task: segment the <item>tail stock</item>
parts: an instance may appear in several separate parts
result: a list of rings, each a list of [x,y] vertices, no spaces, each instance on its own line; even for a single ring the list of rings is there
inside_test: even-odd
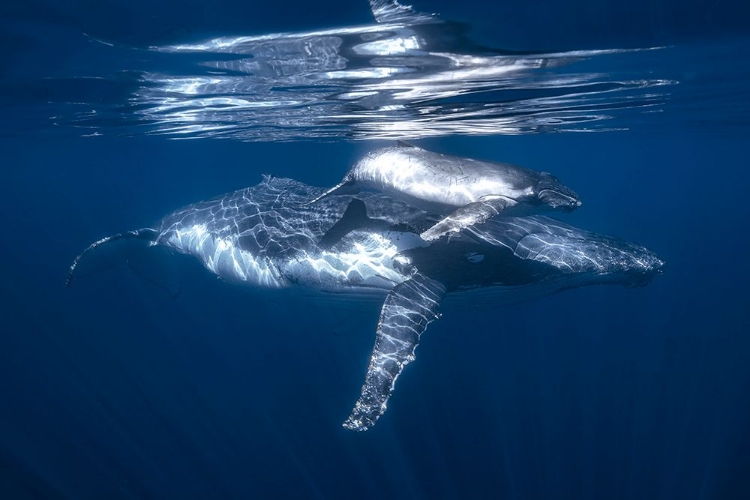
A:
[[[66,282],[66,286],[70,287],[74,279],[76,271],[83,258],[87,256],[91,252],[105,244],[121,240],[139,240],[154,243],[159,236],[159,232],[150,228],[141,229],[120,233],[103,238],[93,243],[74,259],[67,276]]]

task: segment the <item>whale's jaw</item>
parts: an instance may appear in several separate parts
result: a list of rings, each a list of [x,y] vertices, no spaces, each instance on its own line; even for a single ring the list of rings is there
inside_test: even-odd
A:
[[[574,191],[561,183],[552,175],[546,172],[542,172],[541,177],[536,188],[537,197],[540,203],[547,206],[553,210],[569,212],[578,208],[582,205],[579,195]]]

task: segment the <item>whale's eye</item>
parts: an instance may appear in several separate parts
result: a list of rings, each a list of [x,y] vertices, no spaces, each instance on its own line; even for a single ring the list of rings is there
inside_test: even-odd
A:
[[[485,256],[481,254],[475,252],[471,252],[466,254],[466,259],[473,263],[478,263],[484,260]]]

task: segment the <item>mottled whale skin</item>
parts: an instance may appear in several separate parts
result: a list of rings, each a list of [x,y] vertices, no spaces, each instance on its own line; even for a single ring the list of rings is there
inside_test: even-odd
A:
[[[312,205],[308,201],[324,191],[289,179],[265,178],[261,184],[179,209],[163,219],[157,227],[130,231],[99,240],[77,257],[70,269],[68,284],[73,281],[80,260],[108,242],[123,239],[144,240],[146,247],[165,246],[197,258],[208,270],[226,280],[258,287],[306,286],[331,292],[380,294],[385,297],[377,327],[375,343],[360,397],[343,426],[352,430],[368,430],[384,412],[398,375],[413,359],[420,338],[429,323],[439,317],[438,308],[444,294],[537,290],[540,295],[591,284],[603,283],[638,286],[647,284],[663,265],[654,254],[641,246],[583,231],[542,216],[495,218],[484,224],[463,229],[453,237],[427,243],[418,236],[421,229],[432,224],[435,216],[379,193],[362,193],[358,199],[343,196],[327,197]],[[338,231],[341,235],[322,245],[327,236]]]
[[[400,141],[396,146],[383,148],[369,152],[352,167],[339,184],[311,202],[314,203],[330,195],[358,193],[361,188],[376,190],[420,209],[447,216],[420,235],[428,242],[445,235],[458,232],[469,226],[479,224],[500,213],[512,216],[536,214],[554,210],[570,212],[581,205],[578,195],[550,174],[502,163],[484,161],[435,153]]]

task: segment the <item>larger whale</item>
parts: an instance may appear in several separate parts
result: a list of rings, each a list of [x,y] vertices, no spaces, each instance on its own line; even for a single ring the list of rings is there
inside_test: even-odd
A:
[[[420,235],[424,240],[431,241],[473,225],[480,224],[497,214],[512,215],[528,215],[552,210],[570,211],[581,206],[581,201],[575,192],[562,184],[551,174],[504,163],[485,161],[437,153],[400,141],[395,146],[378,149],[366,154],[349,170],[340,183],[313,200],[312,204],[331,195],[358,193],[362,188],[374,189],[419,208],[442,215],[445,217]]]
[[[265,178],[261,184],[182,208],[163,218],[156,227],[130,231],[98,240],[76,258],[69,272],[68,285],[73,281],[82,258],[111,241],[126,239],[143,240],[147,246],[165,246],[198,258],[208,270],[226,280],[258,287],[306,286],[329,292],[381,294],[384,298],[374,346],[360,396],[344,426],[352,430],[368,430],[384,412],[397,378],[414,356],[419,339],[429,323],[437,318],[440,301],[446,293],[469,293],[480,288],[486,291],[531,291],[543,294],[580,286],[601,283],[635,286],[647,284],[663,265],[656,255],[641,246],[583,231],[545,217],[499,218],[459,231],[455,236],[428,243],[419,237],[419,232],[434,223],[434,215],[379,193],[363,193],[360,198],[328,197],[311,206],[308,201],[324,191],[289,179]]]

